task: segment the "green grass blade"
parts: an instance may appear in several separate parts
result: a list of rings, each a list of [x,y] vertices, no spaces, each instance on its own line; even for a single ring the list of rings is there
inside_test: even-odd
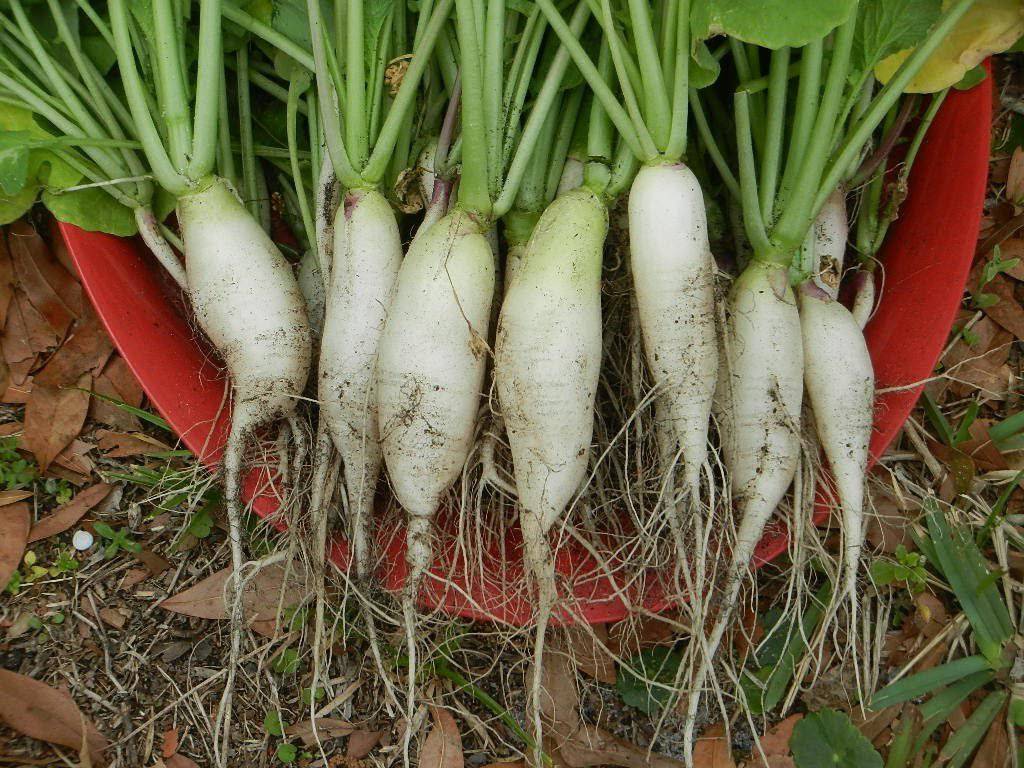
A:
[[[988,659],[980,654],[964,658],[918,673],[887,686],[873,696],[869,705],[871,709],[877,710],[928,694],[940,687],[954,683],[970,675],[991,669]]]

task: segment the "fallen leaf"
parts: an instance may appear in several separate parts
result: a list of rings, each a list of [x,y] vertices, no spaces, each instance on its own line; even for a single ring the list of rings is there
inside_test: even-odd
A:
[[[433,725],[424,742],[419,757],[418,765],[422,768],[464,768],[464,759],[461,735],[454,717],[447,710],[437,707],[432,707]]]
[[[54,513],[39,520],[30,530],[28,542],[30,543],[51,537],[67,530],[74,525],[89,511],[106,498],[110,491],[112,486],[105,483],[99,483],[77,493],[71,501],[57,508]]]
[[[126,590],[143,582],[152,576],[149,570],[144,568],[132,569],[127,570],[118,585],[118,590]]]
[[[75,325],[72,333],[39,372],[34,377],[34,386],[42,385],[57,388],[72,386],[85,372],[95,376],[100,373],[113,351],[113,345],[92,308],[87,303],[82,321]]]
[[[73,700],[68,694],[29,677],[6,670],[0,669],[0,720],[13,729],[29,737],[78,750],[82,747],[84,738],[91,756],[100,757],[107,746],[107,741],[91,722],[85,718]]]
[[[794,727],[803,718],[803,714],[795,714],[778,723],[767,731],[759,740],[760,751],[755,748],[752,752],[754,765],[767,766],[767,768],[794,768],[795,764],[790,754],[789,743]],[[767,765],[763,760],[767,757]]]
[[[353,760],[360,760],[368,756],[373,749],[379,744],[383,736],[383,731],[374,731],[361,729],[352,732],[348,740],[346,747],[346,756]]]
[[[971,764],[972,768],[1009,768],[1011,754],[1004,716],[997,716],[992,723]]]
[[[616,680],[616,669],[614,659],[607,649],[609,641],[607,625],[593,625],[585,628],[574,626],[561,628],[558,645],[571,653],[578,670],[594,679],[607,684],[614,684]]]
[[[170,568],[170,564],[167,560],[146,547],[144,547],[133,554],[136,560],[140,562],[145,568],[150,576],[158,575]]]
[[[695,743],[693,752],[694,768],[735,768],[736,763],[733,759],[729,742],[722,736],[699,738]]]
[[[161,756],[165,759],[169,758],[177,752],[179,747],[179,733],[177,727],[173,727],[163,732],[162,737]]]
[[[243,602],[247,620],[274,620],[279,604],[286,608],[299,604],[308,591],[303,575],[295,565],[290,570],[290,578],[285,582],[286,572],[283,565],[275,564],[259,570],[258,574],[247,582],[243,595]],[[160,607],[166,610],[181,614],[200,618],[221,620],[227,618],[225,603],[225,583],[233,570],[229,567],[214,574],[190,588],[161,602]],[[286,592],[281,603],[282,586]]]
[[[58,389],[35,385],[25,409],[24,435],[22,445],[34,455],[41,471],[45,472],[55,458],[80,433],[88,411],[91,376],[87,373],[80,377],[73,388]]]
[[[563,761],[571,768],[589,768],[593,766],[618,766],[622,768],[682,768],[685,764],[680,760],[653,753],[648,756],[648,751],[595,726],[584,724],[574,735],[559,745],[558,751]]]
[[[4,358],[13,369],[17,363],[28,361],[29,365],[23,368],[24,375],[28,374],[36,357],[59,344],[63,336],[57,334],[43,316],[36,310],[20,287],[16,287],[12,304],[9,308],[3,335],[3,346]],[[14,378],[18,384],[25,379]]]
[[[32,491],[24,490],[5,490],[0,492],[0,507],[12,504],[30,497],[34,495]]]
[[[14,275],[13,266],[7,243],[6,237],[0,237],[0,329],[5,325],[8,310],[13,299],[14,281]]]
[[[20,565],[26,547],[30,523],[30,510],[28,504],[24,502],[19,502],[0,508],[0,592],[6,587],[11,577]]]
[[[122,610],[106,607],[98,609],[98,618],[102,620],[105,624],[119,630],[123,628],[127,621],[127,617]]]
[[[164,453],[171,450],[169,446],[154,438],[142,433],[122,433],[105,430],[97,430],[98,445],[106,458],[119,458]]]
[[[568,657],[563,653],[546,653],[542,665],[541,713],[543,717],[551,723],[553,731],[559,735],[566,737],[578,730],[581,724],[580,703],[576,678]],[[532,690],[535,669],[532,664],[527,679],[526,691]]]
[[[109,398],[133,407],[141,407],[143,399],[143,389],[123,358],[115,353],[108,361],[102,372],[93,380],[93,391],[102,397],[93,397],[90,406],[89,417],[94,421],[116,429],[128,431],[139,431],[142,423],[136,416],[125,409],[103,398]]]
[[[1024,202],[1024,148],[1016,147],[1013,152],[1010,160],[1005,187],[1005,193],[1008,200],[1018,205]]]
[[[67,470],[75,475],[83,475],[88,476],[96,467],[87,454],[93,450],[95,446],[76,438],[54,459],[54,464]],[[52,465],[49,472],[58,473]],[[71,482],[75,482],[74,477],[67,477]]]
[[[312,721],[308,720],[288,726],[285,730],[285,734],[292,737],[298,737],[306,747],[316,746],[318,737],[320,742],[325,743],[329,741],[353,734],[358,729],[351,722],[337,718],[324,717],[316,719],[317,732],[314,736]]]
[[[76,282],[53,258],[41,237],[30,225],[21,220],[9,226],[7,240],[18,284],[35,308],[46,320],[55,333],[61,338],[65,335],[76,317],[76,311],[65,301],[74,291],[69,286],[73,283],[80,290]],[[58,285],[65,296],[58,294]]]
[[[483,766],[480,768],[526,768],[526,763],[522,760],[517,760],[515,761],[490,763]]]
[[[1003,275],[998,275],[986,284],[983,290],[998,297],[999,301],[983,310],[986,315],[1015,336],[1018,340],[1024,340],[1024,311],[1014,294],[1013,284],[1010,279]]]
[[[179,753],[177,753],[168,758],[162,759],[157,757],[152,768],[199,768],[198,764],[189,758]]]

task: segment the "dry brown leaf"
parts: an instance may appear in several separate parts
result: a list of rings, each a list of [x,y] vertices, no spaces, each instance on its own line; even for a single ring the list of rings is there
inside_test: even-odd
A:
[[[59,344],[63,336],[57,334],[42,315],[37,311],[21,288],[16,286],[13,300],[8,312],[3,337],[3,346],[4,358],[13,369],[15,364],[27,361],[31,364],[23,370],[26,376],[36,357]]]
[[[17,502],[0,508],[0,592],[6,587],[11,577],[20,564],[26,548],[31,516],[28,504],[24,502]]]
[[[138,552],[133,553],[134,558],[144,566],[150,576],[158,575],[170,568],[170,563],[164,558],[146,547],[142,547]]]
[[[285,608],[298,604],[307,592],[305,580],[295,565],[291,568],[290,577],[285,584],[285,568],[278,563],[262,569],[247,583],[242,600],[248,621],[275,619],[283,586],[285,591],[282,604]],[[233,570],[229,567],[214,574],[190,588],[161,602],[160,607],[176,613],[200,618],[220,620],[227,618],[224,596],[225,583]]]
[[[616,669],[614,660],[607,648],[609,641],[607,625],[600,624],[584,628],[576,626],[563,627],[559,632],[558,645],[567,653],[571,654],[577,669],[595,680],[609,684],[616,683]]]
[[[454,717],[447,710],[437,707],[431,707],[433,719],[433,725],[422,746],[419,758],[419,768],[464,768],[464,759],[461,735]]]
[[[83,374],[72,388],[59,389],[41,386],[36,382],[25,409],[24,433],[21,445],[32,452],[43,473],[80,432],[84,424],[88,409],[91,378],[90,374]]]
[[[74,525],[89,511],[106,498],[112,487],[105,483],[99,483],[77,493],[71,501],[57,508],[54,513],[39,520],[32,528],[28,539],[30,543],[51,537],[67,530]]]
[[[767,731],[759,740],[760,752],[756,749],[751,752],[755,765],[765,765],[761,756],[761,751],[767,760],[767,768],[794,768],[794,763],[790,754],[789,743],[794,727],[802,718],[803,714],[795,714],[778,723]]]
[[[170,757],[162,759],[157,757],[152,768],[199,768],[198,764],[191,759],[179,753],[176,753]]]
[[[101,758],[108,742],[90,721],[84,717],[72,698],[66,693],[24,675],[0,669],[0,720],[13,729],[29,737],[79,750],[85,740],[89,753],[93,758]]]
[[[14,277],[13,265],[7,244],[6,237],[0,237],[0,329],[5,324],[8,310],[13,299]]]
[[[312,720],[308,720],[288,726],[285,730],[286,735],[299,738],[306,747],[316,746],[318,737],[320,742],[325,743],[329,741],[353,734],[358,728],[348,721],[336,718],[324,717],[316,719],[316,734],[314,736]]]
[[[95,467],[94,462],[86,455],[93,450],[96,446],[76,438],[54,459],[54,465],[69,471],[63,475],[71,482],[76,482],[75,476],[85,476],[84,480],[78,484],[83,484]],[[55,467],[51,467],[50,472],[54,474],[61,475]]]
[[[545,655],[542,666],[541,712],[543,717],[551,723],[553,731],[560,736],[567,737],[574,733],[581,726],[580,702],[575,675],[568,658],[564,653],[554,652]],[[532,690],[535,667],[531,665],[527,678],[527,691]]]
[[[489,763],[481,767],[483,768],[526,768],[526,764],[524,760],[517,760],[515,761]]]
[[[983,287],[984,292],[993,294],[999,297],[999,301],[983,310],[985,314],[1012,334],[1018,339],[1024,339],[1024,309],[1016,299],[1011,279],[1003,275],[998,275]]]
[[[1011,752],[1005,722],[1005,716],[999,714],[993,721],[972,762],[972,768],[1009,768]]]
[[[172,727],[162,733],[162,737],[161,756],[166,759],[172,756],[178,751],[179,745],[179,733],[177,727]]]
[[[115,404],[103,399],[104,397],[119,401],[134,407],[141,407],[143,399],[143,389],[123,358],[115,353],[107,363],[100,375],[95,378],[93,384],[93,391],[102,397],[95,397],[91,400],[89,415],[92,420],[116,429],[135,432],[141,430],[141,423],[136,416]]]
[[[380,743],[384,733],[383,731],[376,731],[360,729],[351,733],[346,746],[346,756],[351,759],[356,760],[360,760],[364,758]]]
[[[113,345],[91,305],[86,305],[86,310],[81,322],[76,324],[71,335],[54,354],[42,369],[34,377],[34,386],[43,385],[57,388],[70,386],[84,374],[99,375],[113,351]]]
[[[26,294],[32,304],[59,337],[64,337],[81,308],[81,290],[74,278],[55,261],[41,237],[29,224],[19,220],[8,228],[8,244],[18,285]],[[78,296],[78,306],[73,308],[67,301],[76,291]]]
[[[648,755],[648,751],[595,726],[584,723],[576,733],[559,745],[559,753],[564,762],[571,768],[590,768],[594,766],[618,766],[622,768],[682,768],[685,764],[680,760],[657,754]]]
[[[722,736],[706,736],[697,740],[694,746],[693,755],[694,768],[735,768],[736,763],[733,759],[729,742]]]
[[[1020,147],[1016,147],[1012,154],[1008,168],[1005,192],[1007,199],[1018,205],[1024,202],[1024,150]]]
[[[120,458],[158,454],[167,452],[171,450],[169,446],[154,438],[142,433],[122,433],[105,430],[97,430],[96,434],[99,447],[107,458]]]
[[[0,507],[15,503],[30,497],[34,495],[32,491],[24,490],[5,490],[0,492]]]

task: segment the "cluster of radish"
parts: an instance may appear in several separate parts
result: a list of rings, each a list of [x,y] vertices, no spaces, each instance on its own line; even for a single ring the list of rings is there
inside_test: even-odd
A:
[[[693,518],[713,513],[716,478],[723,477],[737,524],[697,677],[690,682],[690,719],[760,536],[792,485],[803,451],[802,409],[808,405],[843,524],[837,593],[855,611],[874,382],[862,331],[874,301],[874,256],[890,218],[891,155],[918,105],[900,99],[956,26],[969,21],[974,1],[796,0],[757,10],[750,0],[421,0],[414,11],[398,0],[311,0],[254,11],[223,1],[48,0],[27,9],[13,0],[0,17],[0,106],[34,114],[53,152],[133,212],[147,241],[186,293],[198,324],[221,354],[232,379],[232,425],[224,462],[234,567],[242,572],[240,476],[245,449],[259,429],[284,420],[298,445],[296,471],[304,471],[304,397],[316,401],[310,509],[321,568],[331,520],[339,517],[352,544],[355,577],[373,580],[375,503],[382,480],[408,518],[408,576],[402,601],[408,636],[410,722],[415,698],[417,595],[433,558],[434,520],[482,440],[507,445],[512,480],[499,490],[514,497],[536,612],[536,664],[542,661],[546,626],[559,598],[549,534],[587,486],[595,444],[595,411],[612,333],[601,301],[610,210],[623,210],[632,311],[655,412],[654,429],[666,502],[645,513],[666,516],[680,563],[694,556]],[[299,246],[291,261],[269,235],[268,190],[275,192]],[[849,236],[848,210],[857,210],[853,312],[837,298]],[[242,576],[234,579],[232,676],[240,654]],[[905,168],[942,99],[940,93],[916,119]],[[154,212],[154,184],[175,200],[173,225]],[[731,212],[732,239],[716,231],[708,207]],[[253,112],[269,101],[281,130],[269,128]],[[417,193],[424,205],[421,219],[398,213]],[[531,690],[536,727],[540,731],[540,674]],[[724,473],[711,472],[710,450],[721,454]],[[230,730],[230,692],[225,703],[223,734]]]

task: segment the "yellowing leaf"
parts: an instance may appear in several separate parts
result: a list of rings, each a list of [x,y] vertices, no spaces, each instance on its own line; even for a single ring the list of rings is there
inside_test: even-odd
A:
[[[992,54],[1005,51],[1024,35],[1024,0],[978,0],[958,22],[911,82],[906,91],[912,93],[930,93],[939,91],[960,81],[966,73]],[[876,77],[883,83],[888,81],[911,51],[905,50],[888,57],[878,64],[875,70]],[[944,9],[951,5],[951,0],[945,0]]]

